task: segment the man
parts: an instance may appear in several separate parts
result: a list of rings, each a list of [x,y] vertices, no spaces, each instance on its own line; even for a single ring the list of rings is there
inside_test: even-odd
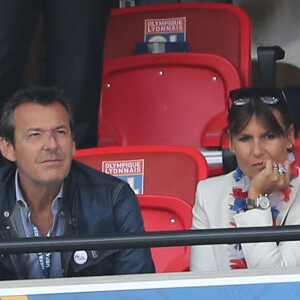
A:
[[[3,110],[1,120],[1,152],[4,157],[14,163],[6,166],[0,170],[0,237],[7,238],[43,236],[70,236],[126,232],[142,232],[144,229],[139,207],[135,195],[127,183],[72,160],[75,149],[73,134],[73,123],[69,107],[62,93],[53,88],[33,88],[17,92],[6,104]],[[0,279],[16,279],[73,276],[86,276],[153,272],[154,268],[149,249],[130,249],[120,250],[116,249],[54,253],[38,253],[3,256],[0,260]]]

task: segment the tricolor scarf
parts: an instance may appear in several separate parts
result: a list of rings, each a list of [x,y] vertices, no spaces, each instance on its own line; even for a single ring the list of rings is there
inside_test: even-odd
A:
[[[246,199],[248,195],[248,191],[250,180],[251,179],[244,174],[238,166],[233,174],[236,183],[233,187],[233,191],[232,195],[234,198],[234,204],[229,206],[230,211],[237,213],[244,212],[247,208]],[[271,210],[273,221],[273,226],[277,226],[277,218],[279,214],[280,210],[286,207],[287,203],[290,200],[291,186],[282,189],[274,192],[269,195],[269,197],[271,204]],[[241,244],[237,244],[233,245],[229,245],[229,249],[230,269],[240,269],[247,268],[247,266],[242,249]],[[287,158],[290,163],[291,169],[291,180],[299,176],[299,172],[298,165],[293,154],[288,152],[288,158]],[[230,223],[231,227],[237,227],[232,217]]]

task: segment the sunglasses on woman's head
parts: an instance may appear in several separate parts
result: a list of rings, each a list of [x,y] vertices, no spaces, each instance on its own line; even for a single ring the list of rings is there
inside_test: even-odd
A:
[[[242,89],[231,90],[229,96],[233,105],[240,106],[242,106],[247,104],[255,99],[259,99],[267,105],[274,105],[278,103],[280,101],[286,101],[285,97],[282,90],[278,88],[267,89],[259,88],[240,88]]]

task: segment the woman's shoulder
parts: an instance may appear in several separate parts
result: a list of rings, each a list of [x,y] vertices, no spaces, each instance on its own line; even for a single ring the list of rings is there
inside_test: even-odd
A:
[[[234,182],[233,174],[234,172],[233,170],[232,172],[222,175],[212,177],[199,181],[198,186],[199,187],[203,188],[208,187],[226,186],[230,186],[230,188],[233,186]]]
[[[232,190],[234,183],[233,172],[231,172],[226,174],[214,177],[210,177],[210,178],[200,181],[197,186],[196,197],[195,202],[196,206],[199,205],[207,208],[205,210],[213,210],[217,207],[221,208],[222,207],[228,207],[228,202],[222,200],[229,197],[232,192]]]
[[[220,199],[220,197],[224,197],[225,195],[229,195],[232,190],[232,188],[234,184],[233,172],[231,172],[226,174],[209,178],[201,181],[198,183],[196,193],[196,198],[201,199],[203,200],[201,201],[206,201],[206,199]]]

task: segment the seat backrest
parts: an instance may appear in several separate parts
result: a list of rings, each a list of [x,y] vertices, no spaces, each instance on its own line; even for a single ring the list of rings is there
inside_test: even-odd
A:
[[[186,17],[186,40],[188,44],[188,51],[192,53],[209,53],[218,55],[223,57],[230,61],[238,71],[242,81],[242,85],[250,86],[251,52],[251,25],[250,20],[245,11],[236,5],[220,3],[172,3],[166,4],[138,6],[112,10],[107,30],[104,52],[104,60],[114,58],[136,54],[136,44],[140,42],[144,42],[146,19],[156,19],[160,20],[164,19],[182,17]]]
[[[138,195],[138,199],[141,209],[144,225],[146,231],[162,231],[185,230],[190,230],[192,221],[192,207],[183,200],[177,197],[157,195],[147,195]],[[175,247],[159,247],[151,248],[152,257],[156,268],[156,272],[181,272],[189,270],[190,252],[190,246],[177,246]]]
[[[294,146],[293,148],[293,152],[295,156],[297,162],[300,166],[300,136],[299,134],[295,140]]]
[[[228,96],[230,90],[241,87],[241,82],[237,70],[229,61],[219,56],[211,54],[189,53],[164,53],[162,54],[150,54],[121,57],[104,62],[106,72],[103,78],[102,98],[99,112],[98,145],[102,147],[125,145],[183,145],[192,147],[197,149],[205,147],[220,147],[222,134],[226,125],[226,118],[229,105]]]
[[[176,196],[182,199],[193,206],[197,182],[208,177],[208,167],[205,159],[202,154],[193,148],[181,146],[128,146],[126,147],[109,147],[78,150],[73,158],[94,168],[116,176],[128,182],[137,194],[152,194]]]

